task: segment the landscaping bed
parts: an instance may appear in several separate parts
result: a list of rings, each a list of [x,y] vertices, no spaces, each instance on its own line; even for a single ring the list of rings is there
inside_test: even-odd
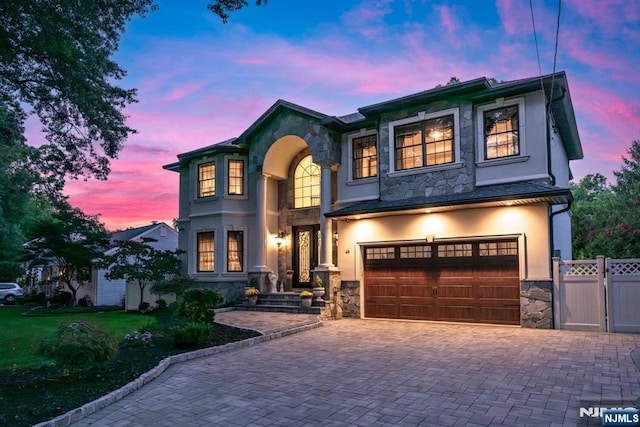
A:
[[[155,366],[163,359],[171,355],[193,350],[182,350],[172,347],[170,337],[165,332],[170,325],[166,319],[159,319],[153,335],[153,344],[148,347],[127,347],[123,342],[115,358],[104,364],[87,371],[69,373],[65,373],[55,364],[0,370],[0,426],[28,426],[50,419],[98,398],[128,383]],[[254,331],[243,330],[215,323],[209,346],[217,346],[261,335]]]

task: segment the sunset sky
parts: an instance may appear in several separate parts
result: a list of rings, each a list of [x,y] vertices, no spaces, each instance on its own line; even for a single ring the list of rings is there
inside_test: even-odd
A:
[[[159,0],[159,10],[129,23],[115,59],[129,72],[122,86],[138,88],[139,103],[127,107],[128,124],[140,132],[132,137],[114,163],[108,181],[69,182],[66,190],[72,204],[91,214],[99,214],[110,230],[146,224],[153,220],[170,222],[178,216],[178,174],[163,170],[162,165],[176,161],[177,154],[237,136],[279,98],[331,115],[354,113],[358,108],[431,88],[456,76],[463,81],[483,76],[511,80],[540,75],[528,0],[467,1],[389,0],[370,1],[328,0],[269,0],[266,6],[256,7],[253,0],[248,8],[233,14],[227,25],[206,9],[206,1]],[[570,165],[577,181],[588,173],[601,172],[613,182],[612,170],[618,170],[633,139],[640,139],[640,2],[623,0],[564,0],[562,6],[556,70],[566,70],[586,158]],[[542,74],[552,73],[558,1],[533,0]],[[40,136],[32,130],[27,136],[35,143]]]

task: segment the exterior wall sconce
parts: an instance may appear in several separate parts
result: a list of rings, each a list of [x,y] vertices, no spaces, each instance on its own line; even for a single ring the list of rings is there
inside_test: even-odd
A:
[[[337,232],[334,232],[333,235],[334,239],[337,243],[338,240],[338,236],[339,237]]]
[[[431,234],[427,234],[425,239],[427,243],[433,243],[435,239],[435,235]]]
[[[275,239],[275,242],[278,248],[284,243],[286,243],[286,240],[284,232],[280,232]]]

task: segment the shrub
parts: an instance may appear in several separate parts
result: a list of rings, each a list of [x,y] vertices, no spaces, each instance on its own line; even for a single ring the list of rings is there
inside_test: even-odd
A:
[[[71,292],[63,290],[56,290],[51,300],[52,305],[56,306],[69,307],[73,299],[73,296]]]
[[[193,288],[185,291],[177,307],[176,314],[193,322],[209,324],[213,323],[215,314],[214,310],[218,305],[224,299],[221,293],[215,290],[207,288]]]
[[[167,309],[168,305],[165,299],[158,299],[156,302],[156,309],[159,310],[163,310]]]
[[[143,313],[147,311],[149,309],[150,305],[148,302],[141,302],[138,307],[139,311]]]
[[[83,321],[76,321],[59,327],[55,337],[41,344],[41,352],[46,356],[55,359],[57,363],[66,370],[72,369],[77,370],[89,369],[108,361],[118,353],[118,344],[116,340],[111,334]]]
[[[211,335],[213,327],[212,324],[193,322],[187,322],[187,323],[172,328],[172,345],[177,348],[182,349],[200,347],[205,346],[210,343]]]

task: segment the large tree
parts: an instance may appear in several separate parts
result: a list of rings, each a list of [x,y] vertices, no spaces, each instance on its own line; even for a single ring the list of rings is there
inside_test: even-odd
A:
[[[592,258],[598,255],[614,258],[640,258],[640,141],[634,140],[627,152],[629,157],[623,157],[623,164],[620,171],[613,171],[617,182],[613,185],[608,185],[605,177],[601,174],[587,175],[577,184],[572,184],[571,189],[575,199],[572,209],[573,256],[578,259]]]
[[[136,90],[118,85],[127,72],[112,57],[117,50],[127,22],[135,15],[144,15],[155,8],[152,0],[0,0],[0,266],[9,281],[17,276],[17,262],[26,234],[20,223],[27,201],[35,194],[45,194],[57,201],[67,178],[89,178],[106,179],[110,170],[110,161],[118,156],[127,137],[136,131],[126,123],[125,107],[136,101]],[[230,13],[247,5],[246,0],[211,0],[207,7],[226,22]],[[24,122],[30,116],[38,117],[46,142],[28,145],[24,135]],[[257,0],[258,6],[267,1]]]
[[[179,251],[163,250],[156,249],[150,245],[156,239],[144,238],[140,241],[128,240],[116,242],[114,254],[105,258],[104,264],[109,270],[105,277],[109,280],[125,279],[129,283],[136,283],[140,291],[140,298],[139,309],[144,309],[144,291],[147,285],[161,282],[178,274],[180,270]]]
[[[34,238],[26,246],[27,258],[32,265],[53,265],[58,267],[58,280],[66,285],[73,295],[72,304],[75,305],[78,290],[90,278],[89,274],[93,265],[98,262],[109,244],[109,236],[103,224],[98,220],[98,216],[85,215],[80,209],[72,207],[67,203],[63,202],[53,210],[51,217],[46,217],[40,220],[34,227],[33,234]]]
[[[116,157],[128,135],[134,132],[125,122],[124,107],[135,101],[135,90],[120,87],[116,83],[127,74],[111,57],[117,49],[125,25],[134,14],[145,14],[151,7],[152,0],[114,0],[110,1],[74,0],[43,1],[38,0],[9,0],[0,2],[0,90],[6,100],[18,101],[27,114],[36,114],[43,127],[47,142],[40,146],[39,165],[43,173],[60,177],[93,176],[104,180],[109,172],[109,160]]]

